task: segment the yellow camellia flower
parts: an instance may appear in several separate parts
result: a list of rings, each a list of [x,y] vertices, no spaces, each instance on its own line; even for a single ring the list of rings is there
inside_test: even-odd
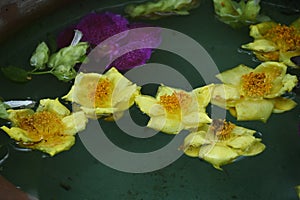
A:
[[[256,134],[256,131],[238,126],[237,126],[230,122],[226,122],[225,120],[214,120],[210,125],[205,125],[199,128],[198,132],[193,132],[186,136],[182,149],[187,156],[194,157],[198,157],[210,163],[217,169],[221,169],[221,166],[227,164],[231,163],[241,156],[252,156],[256,155],[260,153],[265,149],[265,145],[261,143],[261,139],[253,137],[255,132]]]
[[[69,92],[63,99],[79,104],[80,108],[85,112],[88,117],[93,118],[99,118],[103,116],[108,117],[108,118],[114,116],[115,119],[122,115],[123,111],[127,109],[133,105],[135,96],[139,94],[140,88],[135,84],[130,81],[120,73],[118,72],[116,68],[112,68],[104,74],[92,73],[80,73],[76,76],[74,84]]]
[[[143,112],[150,116],[150,119],[147,125],[148,127],[170,134],[175,134],[179,133],[182,129],[192,129],[197,128],[202,125],[206,123],[210,123],[211,121],[205,110],[206,107],[210,101],[211,93],[213,85],[209,85],[192,90],[194,91],[188,92],[182,90],[161,85],[159,87],[155,98],[151,96],[145,95],[140,95],[136,97],[135,101],[141,110]]]
[[[4,126],[0,127],[13,139],[17,141],[21,146],[46,152],[52,156],[62,151],[68,150],[74,145],[75,141],[74,135],[78,132],[84,130],[86,126],[87,120],[86,116],[82,111],[73,113],[71,114],[69,110],[56,99],[41,99],[36,111],[30,109],[8,110],[9,117],[7,118],[13,123],[11,128]]]
[[[237,117],[237,120],[259,120],[266,122],[272,113],[281,113],[290,110],[296,106],[296,102],[291,99],[282,97],[286,92],[290,92],[297,84],[297,77],[286,73],[287,67],[284,63],[273,62],[265,62],[261,64],[254,69],[248,67],[244,65],[240,65],[234,68],[221,73],[217,75],[217,78],[221,80],[224,84],[216,84],[212,97],[211,103],[219,106],[225,109],[228,109],[233,116]]]
[[[250,25],[250,36],[254,38],[254,41],[250,43],[242,45],[242,48],[250,50],[254,53],[259,60],[264,61],[277,61],[285,63],[287,66],[296,67],[298,66],[289,59],[295,56],[300,56],[300,18],[295,21],[289,26],[276,23],[271,21],[267,22],[263,22],[255,25]]]

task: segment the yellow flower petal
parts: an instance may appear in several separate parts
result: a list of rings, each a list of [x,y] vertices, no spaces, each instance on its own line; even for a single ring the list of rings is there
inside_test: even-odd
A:
[[[135,101],[139,107],[141,111],[150,116],[150,120],[147,126],[154,129],[167,133],[171,134],[175,134],[179,133],[182,129],[194,129],[198,127],[203,125],[203,123],[208,123],[212,121],[205,112],[205,108],[209,101],[210,100],[211,92],[213,85],[202,87],[204,88],[198,88],[190,92],[187,92],[183,90],[169,87],[162,85],[158,88],[157,93],[155,98],[147,95],[142,95],[136,96]],[[205,97],[205,94],[210,95]]]
[[[206,132],[202,131],[197,131],[199,132],[193,132],[189,134],[189,135],[185,137],[183,147],[182,146],[184,153],[188,156],[193,157],[197,157],[199,156],[200,146],[208,142],[209,145],[209,141],[205,138],[206,136]]]
[[[262,61],[275,61],[282,62],[291,67],[299,67],[292,62],[291,62],[290,58],[294,56],[300,56],[300,17],[289,26],[273,22],[264,22],[254,25],[250,25],[250,34],[254,39],[254,41],[247,44],[242,45],[242,48],[252,50],[258,59]]]
[[[241,154],[241,155],[246,156],[254,156],[264,151],[266,147],[263,143],[259,142],[261,141],[260,139],[256,139],[254,143],[252,143],[252,145],[244,151]]]
[[[4,126],[1,127],[11,138],[19,142],[20,145],[29,148],[40,150],[51,155],[52,156],[62,151],[67,150],[75,143],[75,133],[84,130],[87,122],[87,118],[83,112],[77,112],[70,114],[70,111],[56,99],[42,99],[36,112],[30,109],[9,110],[9,118],[13,123],[11,128]]]
[[[254,51],[263,52],[270,52],[277,51],[279,49],[275,43],[266,39],[258,39],[253,42],[248,43],[241,46],[242,48]]]
[[[160,105],[158,103],[156,99],[150,96],[146,95],[138,95],[137,97],[136,95],[135,101],[138,106],[142,112],[146,113],[148,115],[153,116],[157,116],[164,115],[165,113],[163,107]]]
[[[296,108],[297,103],[291,99],[280,97],[273,99],[274,105],[274,107],[273,112],[276,113],[280,113],[293,109],[295,106]]]
[[[253,69],[246,66],[242,64],[236,67],[225,71],[215,76],[225,84],[229,84],[235,86],[236,86],[240,85],[241,79],[242,76],[249,73],[253,71]]]
[[[279,55],[278,59],[281,63],[282,62],[288,66],[290,66],[294,68],[298,68],[300,67],[295,64],[295,62],[294,64],[291,60],[292,57],[296,56],[300,56],[300,46],[299,49],[294,51],[282,52],[279,53]]]
[[[266,21],[268,22],[264,22],[254,25],[250,25],[250,36],[256,39],[258,39],[263,38],[265,34],[266,34],[268,30],[276,26],[278,24],[272,21]]]
[[[55,99],[42,99],[39,101],[39,105],[36,111],[37,112],[47,111],[55,113],[63,117],[64,116],[66,116],[70,114],[70,112],[65,106],[61,104],[57,98]]]
[[[239,155],[237,152],[230,148],[230,147],[219,144],[213,144],[211,145],[207,145],[201,146],[199,153],[199,157],[210,163],[217,169],[221,170],[221,166],[233,162]]]
[[[234,135],[238,136],[247,134],[248,135],[252,135],[256,133],[256,132],[257,131],[253,130],[239,126],[235,126],[231,133]]]
[[[297,84],[298,80],[296,76],[294,75],[287,74],[287,66],[283,63],[269,61],[267,62],[263,62],[254,69],[249,68],[242,65],[239,66],[221,73],[217,75],[220,80],[224,80],[225,84],[215,84],[211,99],[211,103],[225,109],[229,110],[230,113],[239,120],[260,120],[266,122],[272,112],[276,113],[286,111],[293,108],[296,104],[292,101],[287,101],[288,104],[284,107],[278,102],[277,104],[278,110],[274,105],[276,101],[275,99],[280,97],[287,92],[291,92]],[[234,77],[231,82],[230,76]]]
[[[65,126],[65,129],[64,134],[73,135],[74,135],[79,132],[84,130],[88,121],[86,117],[84,112],[80,111],[82,112],[77,112],[73,113],[70,115],[63,118],[62,121]]]
[[[261,143],[261,139],[257,138],[253,135],[256,131],[242,127],[237,126],[231,123],[224,120],[215,120],[209,125],[205,125],[199,128],[199,130],[191,133],[185,137],[184,142],[181,148],[187,156],[194,157],[198,156],[208,162],[212,164],[216,169],[221,169],[221,166],[235,161],[238,157],[243,156],[247,156],[256,155],[264,150],[265,146]]]
[[[81,109],[85,111],[88,117],[95,118],[103,116],[112,115],[116,112],[121,112],[127,109],[132,106],[134,102],[135,96],[139,95],[140,87],[130,81],[120,73],[113,67],[108,71],[104,74],[90,73],[80,73],[76,76],[74,84],[69,92],[62,98],[69,101],[74,102],[80,105]]]
[[[197,98],[198,104],[198,108],[203,108],[207,106],[210,103],[212,94],[214,89],[215,84],[210,84],[208,85],[194,89],[192,92]]]
[[[202,126],[202,124],[204,124],[211,123],[212,121],[211,119],[206,113],[202,112],[192,112],[186,115],[183,115],[182,118],[181,122],[183,123],[186,128],[187,129],[191,129],[193,128]]]
[[[182,129],[183,131],[184,127],[180,120],[176,118],[167,118],[163,116],[154,116],[156,117],[151,117],[147,125],[147,127],[163,132],[169,134],[178,134]]]
[[[75,137],[71,135],[62,135],[64,136],[57,137],[47,138],[47,140],[42,140],[41,142],[31,145],[24,145],[24,146],[32,149],[36,149],[44,152],[47,153],[52,156],[63,151],[69,150],[75,143]]]
[[[268,121],[267,120],[270,116],[273,110],[274,106],[272,102],[273,101],[270,101],[262,99],[256,99],[251,100],[242,100],[236,103],[235,109],[237,114],[237,120],[243,121],[250,120],[260,120],[264,122]]]
[[[253,51],[254,55],[256,56],[258,60],[263,61],[277,61],[279,60],[279,56],[280,52],[279,51],[265,52]]]
[[[42,136],[38,136],[29,134],[28,132],[22,129],[17,127],[13,127],[9,128],[5,126],[2,126],[1,129],[7,133],[10,137],[11,138],[17,141],[21,141],[25,143],[29,143],[38,142],[42,140]]]
[[[211,103],[225,109],[229,109],[230,107],[234,107],[236,103],[240,98],[240,94],[238,88],[230,85],[224,84],[216,84],[212,95]]]
[[[255,141],[256,141],[254,136],[250,135],[239,135],[241,136],[234,137],[229,140],[226,144],[230,147],[237,149],[239,149],[243,151],[250,147]]]

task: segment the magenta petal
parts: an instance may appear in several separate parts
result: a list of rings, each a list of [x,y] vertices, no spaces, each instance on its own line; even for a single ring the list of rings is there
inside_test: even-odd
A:
[[[132,30],[128,36],[129,40],[132,40],[137,41],[144,44],[144,46],[153,46],[151,47],[156,48],[160,45],[161,41],[161,28],[157,27],[152,27],[148,25],[140,23],[134,23],[127,26]]]
[[[82,32],[83,36],[82,41],[84,41],[88,42],[93,45],[98,45],[99,43],[112,36],[123,31],[127,30],[128,21],[120,15],[115,14],[106,12],[108,13],[99,13],[101,14],[93,13],[88,15],[81,19],[79,23],[75,27]]]
[[[120,15],[107,12],[105,13],[92,13],[85,16],[80,20],[78,24],[65,29],[59,36],[57,40],[59,48],[60,47],[68,46],[71,42],[74,34],[74,29],[77,29],[83,33],[82,41],[88,42],[95,51],[90,56],[94,62],[99,62],[108,69],[113,66],[120,70],[126,70],[145,64],[150,58],[153,49],[157,48],[161,42],[161,28],[150,27],[146,24],[138,23],[129,24],[126,18],[125,18]]]
[[[115,67],[120,70],[127,70],[144,64],[150,59],[152,51],[151,49],[138,49],[129,52],[116,59],[110,66],[109,68],[111,67]]]

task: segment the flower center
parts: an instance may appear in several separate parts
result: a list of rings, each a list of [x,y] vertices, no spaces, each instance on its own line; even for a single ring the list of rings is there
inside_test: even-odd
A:
[[[173,114],[178,112],[182,109],[184,109],[188,108],[188,107],[192,101],[192,99],[190,95],[186,93],[182,92],[173,92],[173,94],[171,95],[164,95],[160,96],[160,104],[164,106],[164,107],[167,111],[168,112]]]
[[[29,133],[31,137],[37,140],[46,139],[47,137],[51,137],[63,134],[64,126],[64,125],[61,119],[57,114],[47,111],[43,111],[41,112],[37,112],[32,115],[27,116],[20,119],[19,126],[21,129],[25,130]]]
[[[284,25],[280,25],[280,24],[276,26],[267,31],[267,32],[265,35],[266,38],[272,41],[283,51],[290,51],[294,50],[299,49],[300,43],[300,36],[299,32],[297,32],[296,28],[291,26],[291,27]]]
[[[106,78],[106,79],[101,80],[97,85],[96,90],[94,96],[95,107],[104,107],[109,104],[109,102],[112,92],[112,85],[109,79]]]
[[[255,97],[263,97],[264,95],[269,93],[272,87],[272,85],[265,73],[257,73],[251,72],[251,73],[243,75],[242,78],[242,89],[246,96]]]
[[[225,140],[231,137],[231,133],[232,131],[235,127],[235,125],[230,122],[229,122],[224,121],[226,120],[214,119],[209,129],[212,134],[217,137],[217,139],[221,140]]]

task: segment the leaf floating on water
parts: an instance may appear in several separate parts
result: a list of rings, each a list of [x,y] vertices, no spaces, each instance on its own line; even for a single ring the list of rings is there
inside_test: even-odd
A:
[[[31,78],[28,72],[25,70],[24,69],[12,66],[8,66],[10,67],[5,67],[1,68],[1,70],[4,75],[4,76],[13,81],[18,82],[26,82],[30,80]]]

